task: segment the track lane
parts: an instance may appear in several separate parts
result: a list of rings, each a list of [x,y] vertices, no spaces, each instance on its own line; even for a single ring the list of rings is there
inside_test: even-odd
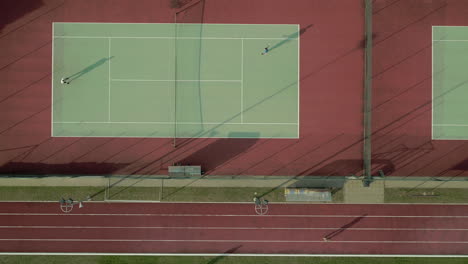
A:
[[[425,206],[411,205],[350,205],[299,205],[271,204],[269,209],[276,214],[262,216],[254,215],[252,204],[214,204],[124,203],[87,203],[83,209],[75,208],[71,214],[57,213],[58,203],[0,203],[0,252],[100,252],[169,253],[173,252],[210,253],[234,252],[239,253],[365,254],[468,254],[468,218],[465,211],[468,207],[464,205]],[[324,236],[329,238],[328,243],[323,240]]]

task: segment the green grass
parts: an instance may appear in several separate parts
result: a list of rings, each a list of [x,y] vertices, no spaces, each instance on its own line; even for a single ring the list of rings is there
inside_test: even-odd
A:
[[[112,187],[109,192],[109,200],[144,200],[179,201],[216,202],[251,202],[255,192],[271,202],[285,202],[284,192],[284,188],[246,187],[164,187],[162,196],[160,195],[161,187],[117,187]],[[90,187],[86,186],[74,187],[59,187],[37,186],[26,187],[20,186],[0,186],[0,201],[58,201],[61,197],[68,198],[72,198],[76,200],[85,200],[88,195],[91,195],[93,201],[104,201],[105,187]],[[448,189],[418,189],[396,188],[385,188],[385,203],[468,203],[468,192],[464,189],[446,188]],[[333,203],[339,203],[343,202],[343,193],[342,189],[337,189],[333,194]],[[435,196],[423,196],[423,192],[429,193],[434,192]]]
[[[117,256],[0,256],[0,263],[27,264],[40,264],[44,263],[53,264],[57,264],[61,263],[72,264],[84,263],[91,264],[157,264],[183,264],[187,263],[194,264],[232,264],[236,263],[251,264],[304,264],[308,263],[321,264],[415,264],[424,264],[428,263],[435,264],[464,264],[468,263],[468,258],[373,258],[361,258],[359,257],[351,258],[311,257],[226,257],[222,256],[214,257],[141,257]]]
[[[240,188],[234,188],[224,187],[220,188],[210,187],[190,187],[188,188],[165,188],[164,190],[163,201],[195,201],[212,202],[221,201],[244,202],[253,202],[254,192],[261,196],[265,199],[271,202],[284,202],[285,200],[283,188],[274,189],[270,188],[254,188],[250,187]]]
[[[284,188],[246,187],[164,187],[161,195],[161,187],[126,187],[119,186],[110,188],[108,195],[108,200],[120,200],[181,201],[214,202],[253,202],[254,192],[271,202],[285,202]],[[32,187],[4,186],[0,188],[0,201],[58,201],[61,197],[68,198],[72,198],[76,200],[86,200],[87,195],[92,196],[92,201],[104,201],[105,187],[88,187],[84,186],[76,187],[48,187],[38,186]],[[343,192],[339,188],[333,195],[333,202],[343,202]]]
[[[88,187],[84,186],[76,187],[59,187],[37,186],[0,186],[0,201],[58,201],[62,197],[66,199],[71,198],[78,200],[85,199],[89,195],[94,195],[92,200],[104,200],[104,189],[101,187]]]
[[[468,203],[468,193],[466,189],[458,188],[434,189],[419,189],[397,188],[386,188],[385,191],[385,202],[388,203]],[[429,194],[434,193],[434,196],[424,196],[423,193]]]

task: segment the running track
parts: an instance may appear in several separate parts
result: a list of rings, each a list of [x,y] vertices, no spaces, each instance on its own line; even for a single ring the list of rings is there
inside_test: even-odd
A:
[[[468,205],[363,205],[321,204],[317,205],[283,204],[270,204],[269,214],[264,216],[256,215],[252,204],[168,203],[119,203],[89,202],[79,210],[76,206],[70,214],[61,213],[58,203],[41,203],[6,202],[0,204],[0,252],[50,252],[125,253],[207,253],[338,254],[429,254],[468,255]],[[323,241],[324,236],[329,238],[328,242]]]

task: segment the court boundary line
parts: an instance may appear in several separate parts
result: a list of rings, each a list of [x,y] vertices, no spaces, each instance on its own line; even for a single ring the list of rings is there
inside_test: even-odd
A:
[[[111,79],[111,81],[128,82],[176,82],[174,81],[183,82],[242,82],[242,80],[179,80],[159,79],[122,79],[116,78],[118,79]]]
[[[63,121],[59,122],[54,122],[52,123],[65,124],[119,124],[165,124],[172,125],[176,123],[172,122],[147,122],[125,121],[102,121],[104,122],[96,121]],[[223,123],[223,125],[297,125],[297,123]],[[202,122],[204,123],[196,122],[177,122],[177,124],[188,125],[197,125],[201,124],[212,125],[218,125],[221,123],[219,122]]]
[[[206,80],[204,81],[235,82],[241,82],[241,123],[225,123],[228,125],[240,125],[244,124],[255,125],[297,125],[297,137],[276,137],[272,136],[268,137],[262,137],[260,138],[289,139],[295,139],[299,138],[300,130],[299,118],[300,106],[299,99],[300,101],[300,88],[299,90],[300,72],[299,68],[300,58],[299,42],[300,36],[293,38],[288,37],[276,38],[265,38],[231,37],[177,37],[177,39],[210,39],[215,40],[219,39],[228,40],[240,39],[242,43],[241,58],[242,58],[241,65],[241,80]],[[297,121],[296,123],[244,123],[243,120],[243,48],[245,39],[260,40],[264,39],[269,40],[297,40],[298,42],[297,46],[298,62],[297,69],[298,73],[297,86],[297,91],[298,95],[297,102],[298,106]],[[98,36],[57,36],[53,30],[52,35],[52,43],[57,38],[67,39],[68,38],[81,38],[108,39],[109,45],[109,58],[111,51],[111,38],[122,39],[175,39],[176,37],[126,37]],[[111,81],[167,81],[165,80],[135,80],[115,79],[111,79],[110,73],[111,67],[109,61],[108,70],[108,119],[110,124],[111,116]],[[56,24],[173,24],[171,23],[105,23],[89,22],[91,23],[83,22],[53,22],[52,25]],[[219,25],[223,26],[236,25],[260,25],[273,26],[271,25],[291,26],[296,25],[298,32],[300,29],[300,24],[208,24],[211,25]],[[90,136],[79,135],[79,137],[117,137],[112,135],[98,136],[88,135]],[[148,136],[117,136],[120,137],[139,138]],[[53,130],[53,125],[57,123],[72,123],[70,122],[53,122],[53,118],[51,126]],[[232,137],[198,137],[201,138],[234,138]],[[65,136],[56,136],[59,137],[77,137],[73,135],[67,135]],[[92,123],[90,122],[74,122],[77,123]],[[179,80],[183,82],[192,80]],[[166,138],[160,136],[156,138]],[[175,80],[166,80],[170,82]],[[144,123],[142,122],[133,122],[136,123]],[[105,122],[97,122],[101,124]],[[53,60],[52,62],[52,69],[53,67]]]
[[[468,40],[454,39],[448,39],[434,40],[433,38],[432,42],[468,42]]]
[[[468,140],[468,137],[455,138],[453,137],[435,137],[434,132],[435,127],[468,127],[468,124],[464,125],[465,124],[434,124],[434,86],[434,57],[435,53],[434,48],[434,42],[468,42],[468,40],[456,39],[442,39],[438,40],[434,39],[434,28],[441,27],[445,27],[449,28],[456,27],[461,27],[468,28],[467,26],[450,26],[432,25],[431,28],[431,140]]]
[[[154,25],[155,24],[162,25],[171,24],[175,24],[173,23],[160,23],[140,22],[54,22],[52,23],[61,24],[139,24],[137,25],[146,24],[150,24]],[[225,26],[234,25],[241,25],[245,26],[246,25],[250,26],[255,25],[262,25],[268,26],[272,25],[283,26],[283,25],[292,26],[299,25],[297,24],[234,24],[228,23],[230,24],[212,23],[204,23],[202,24],[211,25],[221,25]],[[191,23],[177,23],[180,24],[193,24]]]
[[[446,126],[461,127],[468,127],[468,124],[433,124],[433,126]]]
[[[431,140],[434,140],[434,44],[434,26],[432,26],[431,29]]]
[[[297,75],[297,94],[298,92],[297,99],[297,138],[300,138],[300,34],[298,34],[297,40],[297,54],[298,58],[297,67],[298,74]],[[298,32],[300,32],[300,26],[298,23],[297,28]]]
[[[172,256],[189,257],[187,256],[196,257],[201,257],[205,256],[216,257],[220,256],[227,257],[362,257],[387,258],[391,257],[422,258],[468,258],[468,255],[407,255],[397,254],[393,255],[389,254],[260,254],[226,253],[111,253],[98,253],[94,252],[86,253],[79,252],[71,253],[49,252],[0,252],[0,255],[35,255],[72,256]]]
[[[53,137],[64,138],[71,138],[69,137],[77,138],[75,137],[84,138],[133,138],[164,139],[171,139],[175,137],[171,136],[152,136],[144,135],[139,136],[137,135],[131,136],[127,136],[105,135],[74,135],[68,134],[70,135],[57,135]],[[235,138],[244,139],[292,139],[298,139],[296,136],[292,137],[275,137],[271,136],[253,137],[237,137],[233,136],[217,137],[212,136],[210,137],[196,137],[196,139],[231,139]],[[193,137],[185,136],[177,137],[179,138],[189,138],[193,139]]]
[[[241,92],[241,96],[240,100],[241,110],[240,115],[241,123],[245,123],[243,121],[243,101],[243,85],[244,87],[243,82],[243,71],[244,65],[243,67],[244,61],[244,39],[241,39],[241,86],[240,88]]]
[[[111,119],[111,58],[111,38],[108,38],[108,120],[110,123]]]
[[[52,23],[52,61],[51,66],[52,70],[51,75],[51,137],[54,137],[54,52],[55,54],[54,47],[54,39],[55,41],[54,34],[54,23]]]
[[[177,40],[182,39],[186,39],[207,40],[236,40],[240,39],[249,40],[298,40],[298,38],[263,38],[235,37],[177,37]],[[53,36],[53,38],[65,38],[63,39],[71,38],[69,39],[78,38],[99,39],[105,39],[109,38],[114,39],[176,39],[176,37],[143,37],[139,36],[129,37],[123,37],[101,36]]]

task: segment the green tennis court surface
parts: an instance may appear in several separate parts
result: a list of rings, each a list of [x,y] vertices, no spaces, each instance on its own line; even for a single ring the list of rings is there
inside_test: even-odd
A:
[[[432,72],[433,80],[433,104],[432,135],[433,139],[453,139],[464,140],[468,139],[468,104],[465,102],[468,97],[468,27],[454,26],[435,26],[432,28],[433,58],[433,67]]]
[[[63,137],[209,137],[236,138],[299,138],[299,25],[197,24],[130,24],[108,23],[53,23],[53,86],[52,135]],[[70,84],[61,84],[63,77],[69,77]],[[267,45],[270,51],[265,55],[260,55]]]

